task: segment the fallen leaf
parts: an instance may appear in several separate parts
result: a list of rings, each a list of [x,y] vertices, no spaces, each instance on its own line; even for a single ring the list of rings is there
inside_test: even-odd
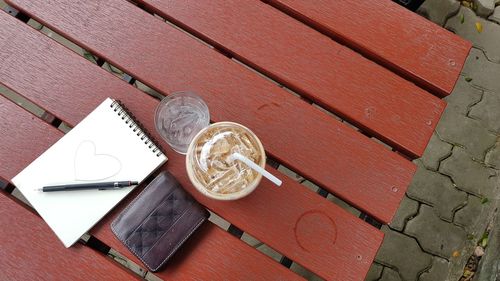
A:
[[[466,77],[465,80],[467,82],[471,82],[473,79],[469,77]]]
[[[458,251],[454,251],[452,254],[453,257],[459,257],[460,256],[460,252]]]
[[[465,21],[465,19],[464,14],[461,14],[460,17],[460,22],[462,25]]]
[[[486,197],[483,197],[485,198],[482,198],[481,203],[481,204],[485,204],[490,200]]]
[[[480,34],[483,30],[483,27],[481,23],[480,22],[476,22],[475,25],[476,29]]]
[[[467,270],[464,270],[463,276],[466,277],[468,277],[472,275],[472,272],[471,271],[466,269]]]
[[[487,245],[488,243],[488,238],[487,236],[485,237],[481,240],[480,247],[481,245],[484,249]]]

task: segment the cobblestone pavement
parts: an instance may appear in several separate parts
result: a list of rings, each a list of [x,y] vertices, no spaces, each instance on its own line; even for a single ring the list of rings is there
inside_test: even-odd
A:
[[[463,273],[465,265],[481,238],[489,222],[493,219],[500,204],[500,22],[493,15],[488,19],[477,16],[473,10],[462,6],[456,0],[427,0],[419,10],[420,14],[471,41],[474,45],[462,73],[452,94],[446,98],[448,105],[422,158],[415,160],[418,169],[396,216],[391,224],[382,228],[385,235],[384,242],[368,275],[366,280],[402,280],[406,281],[423,280],[429,281],[450,280],[459,280]],[[472,280],[500,281],[500,250],[498,242],[500,234],[500,224],[497,218],[484,258],[479,265],[479,272]],[[500,17],[500,5],[495,13]]]

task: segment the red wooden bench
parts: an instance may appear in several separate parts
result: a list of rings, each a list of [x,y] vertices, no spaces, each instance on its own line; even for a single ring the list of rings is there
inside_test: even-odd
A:
[[[374,58],[398,73],[392,72],[317,32],[313,27],[326,34],[322,17],[305,20],[307,7],[271,3],[288,14],[260,1],[209,2],[193,1],[185,2],[144,0],[138,1],[145,10],[121,0],[75,2],[68,0],[47,1],[37,0],[8,0],[9,4],[165,95],[178,90],[192,90],[203,96],[209,105],[212,121],[232,120],[246,125],[259,135],[269,155],[319,186],[341,198],[383,223],[389,223],[394,215],[416,168],[408,159],[421,155],[444,107],[444,102],[398,75],[417,81],[422,77],[432,85],[449,92],[471,45],[436,26],[428,27],[439,35],[428,34],[425,43],[434,40],[445,46],[461,46],[448,59],[455,61],[443,76],[447,82],[441,84],[431,71],[423,71],[418,61],[404,65],[399,58],[388,55],[373,45]],[[203,197],[190,185],[184,166],[184,157],[162,145],[170,160],[163,168],[174,174],[191,194],[209,209],[290,259],[327,280],[363,280],[382,241],[383,233],[284,175],[283,188],[275,188],[265,180],[250,197],[233,202],[218,202]],[[158,101],[5,13],[0,13],[0,60],[0,83],[28,99],[73,127],[106,97],[120,99],[156,139],[160,139],[153,127],[153,113]],[[167,279],[191,279],[292,280],[300,277],[209,222],[158,276]],[[7,159],[9,165],[0,165],[0,177],[8,181],[64,134],[5,99],[0,98],[0,130],[8,133],[0,142],[0,159]],[[97,238],[135,262],[140,263],[111,233],[109,224],[139,191],[140,187],[89,232]],[[359,127],[363,134],[231,59],[228,56],[239,60],[274,79],[287,88],[296,91],[308,101],[320,105]],[[217,52],[147,12],[154,12],[168,19],[216,47]],[[380,1],[409,20],[426,22],[394,7],[390,1]],[[343,39],[356,45],[360,38],[346,34]],[[392,146],[397,153],[369,137],[375,137]],[[431,57],[447,57],[439,48]],[[49,231],[44,232],[55,241],[55,236]],[[355,49],[360,52],[367,52],[365,47]]]

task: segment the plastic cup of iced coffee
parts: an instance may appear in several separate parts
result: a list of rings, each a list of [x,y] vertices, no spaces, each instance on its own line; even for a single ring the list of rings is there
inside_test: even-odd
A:
[[[260,182],[262,175],[253,170],[241,161],[233,160],[230,156],[235,152],[239,153],[249,159],[263,168],[265,167],[265,152],[261,142],[253,132],[244,126],[233,122],[219,122],[211,125],[200,131],[193,139],[188,148],[186,158],[186,166],[189,178],[197,190],[208,197],[219,200],[235,200],[249,195],[257,186]]]

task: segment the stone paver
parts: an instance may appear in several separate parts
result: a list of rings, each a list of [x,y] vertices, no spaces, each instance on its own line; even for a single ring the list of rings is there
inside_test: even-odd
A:
[[[492,199],[482,199],[471,195],[468,199],[467,205],[463,208],[457,211],[455,215],[454,222],[459,225],[464,227],[469,234],[473,234],[479,231],[477,225],[482,223],[482,220],[477,219],[481,217],[490,209],[491,209]]]
[[[459,11],[460,7],[460,3],[455,0],[427,0],[421,5],[416,12],[439,25],[444,26],[447,19],[454,15]]]
[[[428,169],[432,170],[437,171],[441,160],[445,158],[450,155],[453,147],[452,145],[443,141],[439,139],[438,135],[435,132],[432,136],[422,157],[421,160],[424,166]]]
[[[500,221],[500,217],[497,213],[492,223],[493,227],[491,232],[489,236],[488,246],[486,249],[486,253],[481,260],[479,265],[479,269],[477,281],[496,281],[500,280]],[[496,206],[500,206],[500,201],[499,204]]]
[[[476,14],[483,17],[487,17],[493,13],[495,7],[495,3],[494,0],[476,0],[474,1],[477,7]]]
[[[494,11],[494,12],[488,19],[497,23],[500,24],[500,6],[497,6]]]
[[[453,220],[454,211],[467,203],[467,195],[466,193],[455,188],[451,180],[447,177],[441,174],[425,169],[419,160],[417,160],[417,171],[414,176],[411,184],[407,191],[407,195],[411,198],[428,204],[432,205],[440,218],[450,222]]]
[[[410,281],[417,280],[419,273],[423,271],[431,265],[431,258],[432,256],[426,253],[422,252],[415,239],[393,230],[383,225],[382,230],[385,234],[383,243],[376,257],[376,261],[382,264],[391,266],[397,268],[403,280]],[[387,268],[384,268],[384,275]]]
[[[500,76],[500,63],[491,63],[485,55],[481,49],[472,48],[462,71],[462,75],[470,79],[470,83],[475,86],[489,91],[496,92],[500,92],[500,83],[497,81]]]
[[[487,223],[487,219],[500,199],[500,101],[500,25],[492,21],[498,20],[500,24],[500,5],[488,21],[476,15],[471,9],[460,7],[458,13],[455,8],[459,1],[449,0],[427,0],[418,12],[440,25],[445,21],[444,26],[464,38],[473,42],[472,48],[452,94],[445,98],[448,104],[435,133],[431,139],[421,159],[413,161],[419,166],[414,179],[407,192],[408,199],[404,199],[390,226],[391,230],[384,230],[386,237],[377,259],[384,266],[380,280],[407,280],[406,276],[417,276],[419,281],[459,280],[465,265]],[[421,263],[409,269],[399,264],[404,262],[399,260],[402,249],[407,250],[401,241],[408,241],[407,235],[418,240],[417,248],[410,248],[408,252],[417,253],[415,259]],[[485,3],[478,5],[479,13],[486,17],[493,9],[492,0],[480,0]],[[494,262],[489,261],[489,279],[479,279],[493,281],[490,277],[493,271],[500,276],[500,261]],[[422,255],[431,257],[431,263],[416,273],[416,267],[422,268]],[[421,202],[417,215],[413,214],[416,201]],[[374,270],[373,277],[379,273],[378,265]],[[392,253],[394,260],[383,257]],[[480,33],[475,24],[480,23],[482,29]],[[482,197],[488,197],[488,203],[483,201]],[[485,6],[489,11],[482,10]]]
[[[483,95],[482,100],[471,108],[469,115],[471,118],[478,119],[485,127],[494,132],[500,134],[500,91],[496,92],[492,92],[486,90]],[[500,37],[499,39],[499,49],[500,47]]]
[[[496,169],[500,169],[500,139],[491,150],[489,150],[485,158],[485,163]]]
[[[376,263],[373,263],[365,279],[365,281],[375,281],[379,280],[382,274],[382,270],[385,268],[383,266]]]
[[[450,176],[459,189],[476,195],[482,197],[491,197],[494,193],[498,191],[497,183],[498,179],[498,172],[492,169],[486,167],[486,166],[471,159],[469,155],[461,147],[454,147],[453,151],[451,156],[441,162],[440,172]]]
[[[474,158],[483,161],[487,150],[493,146],[496,141],[496,136],[491,133],[481,125],[480,121],[464,116],[456,112],[451,108],[446,108],[436,129],[438,135],[442,140],[465,147],[466,151]]]
[[[454,89],[451,95],[447,96],[445,99],[448,103],[447,107],[452,109],[456,112],[462,115],[466,116],[473,105],[478,103],[481,99],[483,94],[482,90],[474,86],[469,82],[466,81],[466,77],[460,76]]]
[[[395,216],[390,224],[390,227],[399,231],[403,231],[405,225],[407,220],[417,214],[418,212],[419,205],[417,201],[411,199],[406,196],[404,196],[399,207]]]
[[[419,281],[430,281],[445,280],[448,274],[449,268],[449,263],[447,260],[437,257],[433,257],[432,267],[427,271],[421,274]]]
[[[500,63],[500,49],[498,46],[498,38],[500,38],[500,26],[498,24],[479,17],[469,8],[461,7],[458,13],[447,21],[445,27],[456,33],[458,35],[471,41],[475,47],[484,50],[488,58],[493,62]],[[476,23],[480,23],[482,26],[482,32],[479,32],[476,28]]]
[[[500,92],[500,82],[498,78],[500,75],[500,63],[494,63],[490,62],[481,49],[472,48],[462,71],[463,76],[470,79],[470,83],[480,88],[494,92]]]
[[[466,239],[466,234],[463,229],[451,223],[446,222],[440,219],[434,211],[432,207],[425,205],[421,205],[419,213],[416,217],[408,222],[404,232],[414,237],[418,240],[420,245],[425,251],[444,258],[449,259],[454,251],[461,248]]]
[[[382,273],[382,275],[379,281],[403,281],[397,272],[391,268],[385,267]]]

